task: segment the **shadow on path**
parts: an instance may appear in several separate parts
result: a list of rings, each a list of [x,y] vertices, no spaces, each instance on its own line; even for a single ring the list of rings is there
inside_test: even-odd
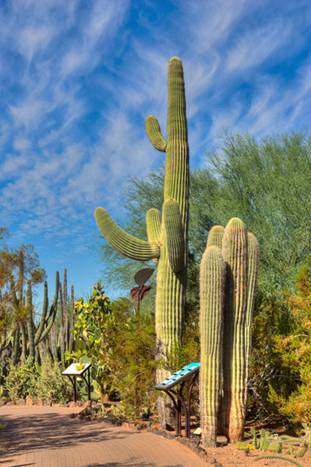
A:
[[[69,446],[73,448],[76,444],[91,442],[100,442],[113,439],[121,439],[132,434],[130,431],[116,431],[107,424],[102,423],[88,422],[73,418],[68,415],[64,415],[53,413],[40,414],[23,416],[15,415],[5,416],[0,416],[0,421],[7,426],[1,432],[1,448],[0,455],[8,456],[40,449],[58,449]]]

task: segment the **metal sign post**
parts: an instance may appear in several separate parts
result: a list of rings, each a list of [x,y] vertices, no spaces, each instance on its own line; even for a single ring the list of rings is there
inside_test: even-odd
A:
[[[190,438],[190,410],[192,390],[199,373],[200,363],[196,362],[192,362],[173,374],[171,376],[155,386],[156,389],[163,391],[168,395],[173,402],[177,417],[176,430],[176,435],[181,437],[181,421],[182,409],[184,410],[185,416],[185,425],[186,437]],[[187,394],[183,395],[183,393],[187,381],[189,381]],[[179,385],[179,389],[172,389]]]
[[[65,369],[62,373],[64,376],[68,376],[73,386],[74,394],[74,402],[77,402],[77,390],[76,381],[77,377],[78,377],[82,378],[85,382],[87,386],[88,392],[88,400],[91,401],[91,390],[90,371],[91,363],[72,363],[69,367]],[[83,365],[83,369],[79,367]],[[87,372],[87,378],[85,374],[85,373]]]

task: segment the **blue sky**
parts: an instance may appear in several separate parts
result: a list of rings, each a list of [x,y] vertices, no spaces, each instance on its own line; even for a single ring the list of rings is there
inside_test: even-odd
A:
[[[179,55],[184,63],[189,123],[189,134],[192,167],[202,166],[206,161],[206,152],[219,147],[224,131],[250,133],[258,137],[285,131],[308,131],[311,114],[311,1],[295,0],[86,0],[0,0],[0,101],[1,107],[0,124],[1,159],[0,182],[1,225],[8,227],[11,233],[9,244],[32,243],[40,256],[42,264],[52,281],[55,269],[69,268],[69,279],[75,284],[78,295],[87,294],[104,267],[99,250],[101,241],[93,219],[93,209],[99,205],[107,207],[115,218],[122,221],[124,213],[124,198],[130,177],[138,174],[142,177],[162,165],[163,155],[153,150],[144,133],[144,117],[152,112],[166,128],[167,75],[167,61],[171,55]]]

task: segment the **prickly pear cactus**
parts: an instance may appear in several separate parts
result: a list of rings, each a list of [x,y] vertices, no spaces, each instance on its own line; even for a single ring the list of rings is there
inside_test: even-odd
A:
[[[168,103],[167,140],[163,137],[157,119],[152,115],[147,117],[145,124],[147,134],[152,145],[158,150],[166,153],[164,188],[164,200],[161,220],[159,211],[155,209],[149,210],[146,217],[148,241],[138,239],[117,226],[103,208],[96,208],[95,217],[98,226],[104,237],[120,254],[139,261],[154,259],[157,264],[156,315],[157,357],[165,361],[173,357],[176,350],[181,343],[184,315],[186,280],[188,219],[189,201],[189,155],[187,131],[186,108],[183,69],[181,59],[172,56],[168,65]],[[159,370],[157,376],[159,381],[165,378],[168,373],[164,370]],[[162,424],[165,424],[163,406],[160,415]]]

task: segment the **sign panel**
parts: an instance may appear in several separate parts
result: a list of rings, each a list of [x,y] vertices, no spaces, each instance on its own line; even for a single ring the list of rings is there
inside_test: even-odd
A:
[[[91,363],[73,363],[62,372],[63,375],[72,376],[79,376],[83,374],[91,365]]]
[[[200,363],[198,362],[191,362],[191,363],[183,367],[179,370],[171,375],[171,376],[155,386],[156,389],[161,390],[165,390],[169,389],[178,384],[186,380],[191,376],[198,372],[200,367]]]

